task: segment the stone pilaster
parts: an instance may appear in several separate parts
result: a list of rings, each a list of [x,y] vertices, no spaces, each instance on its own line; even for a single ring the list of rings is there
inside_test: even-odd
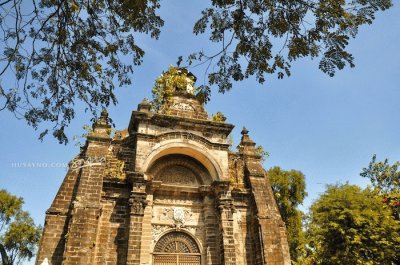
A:
[[[147,203],[147,195],[145,191],[146,185],[142,176],[136,174],[131,178],[132,186],[133,184],[131,195],[129,200],[130,208],[129,234],[128,244],[127,265],[136,265],[140,264],[141,245],[143,224],[143,220]]]
[[[236,261],[235,244],[233,226],[233,212],[234,210],[233,201],[229,191],[222,191],[218,193],[217,203],[217,207],[219,214],[221,233],[222,240],[221,243],[221,264],[228,265],[236,265]]]
[[[220,264],[220,257],[219,232],[218,227],[214,224],[218,224],[218,220],[214,206],[215,205],[214,198],[208,195],[205,195],[203,201],[203,214],[204,218],[205,240],[206,248],[204,257],[205,257],[207,265],[213,265]]]
[[[151,260],[152,258],[150,254],[150,247],[152,239],[152,227],[151,222],[152,218],[153,200],[153,196],[152,194],[148,194],[146,199],[147,205],[145,208],[142,223],[141,249],[140,254],[140,264],[151,264]]]

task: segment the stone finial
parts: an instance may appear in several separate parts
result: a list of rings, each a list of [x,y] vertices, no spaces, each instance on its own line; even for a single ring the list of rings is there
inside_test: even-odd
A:
[[[105,109],[107,108],[103,108],[100,115],[99,119],[94,123],[95,127],[97,125],[107,125],[105,126],[109,125],[108,114],[107,110]]]
[[[91,136],[103,138],[109,138],[111,133],[111,126],[109,122],[109,118],[107,110],[104,107],[99,118],[93,123],[92,128],[93,129],[91,133],[89,134],[89,138]]]
[[[241,141],[238,146],[239,153],[252,155],[256,155],[257,153],[256,147],[256,143],[250,138],[248,134],[249,132],[244,126],[240,134],[242,134]]]
[[[151,106],[151,104],[147,98],[144,98],[141,103],[138,104],[137,110],[143,112],[150,112]]]

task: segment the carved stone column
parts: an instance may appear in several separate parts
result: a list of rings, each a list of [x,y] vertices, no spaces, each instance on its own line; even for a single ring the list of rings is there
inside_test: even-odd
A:
[[[128,242],[127,265],[136,265],[140,264],[140,254],[142,233],[143,215],[144,217],[145,208],[147,204],[144,179],[139,177],[133,179],[133,186],[131,194],[129,201],[130,207],[129,237]]]
[[[150,253],[152,250],[150,249],[151,243],[153,239],[152,234],[152,225],[153,199],[153,195],[155,190],[160,184],[160,182],[154,181],[149,181],[146,188],[147,196],[147,200],[146,198],[147,205],[144,211],[142,227],[141,246],[140,260],[140,264],[151,264],[152,256]]]

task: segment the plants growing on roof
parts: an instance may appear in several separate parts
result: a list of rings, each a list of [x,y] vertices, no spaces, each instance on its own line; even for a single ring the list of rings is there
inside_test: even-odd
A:
[[[191,94],[195,96],[201,103],[205,103],[209,101],[210,93],[210,88],[207,86],[200,86],[196,88],[194,86],[195,81],[195,77],[189,73],[186,69],[182,68],[178,68],[170,66],[168,70],[160,75],[156,80],[153,88],[152,89],[153,98],[152,103],[152,109],[157,112],[163,112],[162,106],[167,105],[170,101],[173,94],[181,92]]]

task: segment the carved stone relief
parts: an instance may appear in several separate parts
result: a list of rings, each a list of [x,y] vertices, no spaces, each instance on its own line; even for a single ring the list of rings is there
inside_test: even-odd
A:
[[[177,103],[173,105],[172,108],[177,110],[188,111],[195,111],[193,107],[190,105],[186,103]]]
[[[129,203],[131,207],[131,214],[136,215],[143,215],[144,213],[144,209],[148,203],[146,200],[146,199],[145,195],[141,194],[134,194],[130,196]]]
[[[172,228],[171,227],[170,225],[159,225],[157,224],[152,226],[152,237],[153,241],[157,241],[161,234],[167,230]]]
[[[180,228],[188,222],[193,221],[193,213],[190,211],[186,209],[179,207],[174,207],[172,208],[164,208],[159,216],[159,220],[162,221],[168,221],[172,223],[175,227]]]
[[[162,235],[169,231],[185,231],[189,234],[197,238],[202,242],[204,238],[205,231],[203,222],[201,220],[201,212],[195,209],[198,207],[192,209],[189,207],[180,207],[174,206],[168,207],[157,205],[153,207],[152,230],[152,242],[153,246],[156,241],[159,240]]]
[[[179,199],[167,197],[159,197],[154,200],[155,203],[160,204],[180,205],[190,206],[199,205],[203,204],[201,200],[191,199]]]
[[[156,177],[156,180],[159,180],[166,184],[176,184],[192,186],[197,186],[198,184],[195,174],[192,171],[185,167],[176,165],[176,166],[171,167],[164,170],[163,171],[160,175]]]
[[[179,230],[181,231],[185,231],[192,235],[200,240],[202,239],[204,232],[204,227],[202,226],[187,226],[183,228],[179,229],[170,225],[169,225],[156,224],[152,225],[152,238],[153,242],[155,242],[159,239],[162,234],[168,230],[175,231]]]

